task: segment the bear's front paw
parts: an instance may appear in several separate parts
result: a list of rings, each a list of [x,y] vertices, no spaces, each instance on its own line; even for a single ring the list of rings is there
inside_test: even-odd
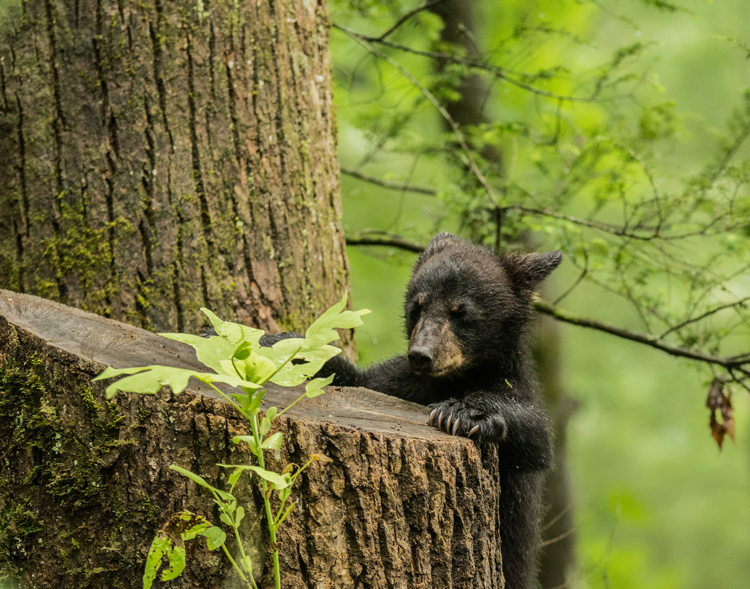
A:
[[[506,424],[501,414],[487,414],[467,405],[462,401],[454,399],[441,402],[428,406],[432,409],[428,421],[429,425],[454,436],[458,435],[467,437],[481,442],[490,441],[501,441],[506,435]]]

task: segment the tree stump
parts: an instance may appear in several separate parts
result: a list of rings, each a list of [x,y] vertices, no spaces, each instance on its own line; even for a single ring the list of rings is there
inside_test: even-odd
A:
[[[226,474],[215,464],[249,462],[249,454],[231,442],[231,436],[249,432],[232,407],[204,386],[193,386],[177,397],[165,388],[154,396],[121,393],[109,402],[104,395],[105,383],[90,381],[108,365],[116,367],[163,364],[189,368],[200,367],[191,348],[138,328],[36,297],[0,289],[0,578],[21,587],[140,587],[144,563],[151,540],[173,513],[187,509],[219,524],[218,513],[206,491],[168,468],[171,463],[190,469],[221,488]],[[290,462],[303,464],[311,453],[326,454],[333,462],[308,468],[296,483],[292,497],[300,501],[279,532],[283,587],[338,588],[503,588],[498,527],[499,484],[497,447],[445,435],[426,425],[426,408],[364,389],[331,387],[327,395],[299,403],[275,424],[286,435],[282,449],[269,457],[274,470]],[[222,551],[210,552],[198,541],[181,578],[154,586],[215,588],[239,586]],[[266,554],[257,479],[247,478],[244,486],[247,514],[243,531],[259,564]],[[300,392],[268,386],[266,405],[287,406]],[[272,586],[267,564],[261,587]]]

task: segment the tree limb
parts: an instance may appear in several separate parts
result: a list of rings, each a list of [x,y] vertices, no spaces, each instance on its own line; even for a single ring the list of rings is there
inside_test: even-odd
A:
[[[591,328],[646,345],[665,352],[673,356],[686,358],[724,367],[737,369],[746,362],[728,357],[717,356],[674,345],[664,341],[657,337],[623,328],[607,323],[575,315],[569,312],[557,308],[545,301],[538,299],[533,304],[534,308],[539,312],[546,314],[560,321],[583,327]],[[750,376],[750,371],[740,369],[740,371]]]
[[[411,241],[401,236],[373,230],[367,230],[360,232],[347,234],[346,239],[346,244],[355,246],[366,245],[389,246],[416,253],[420,253],[424,250],[424,246],[417,242]]]
[[[371,176],[366,175],[354,169],[341,166],[341,173],[351,176],[360,180],[392,190],[405,191],[434,196],[438,193],[437,189],[420,186],[416,186],[409,184],[402,184],[385,180]]]
[[[405,22],[413,16],[418,13],[433,7],[445,1],[446,0],[434,0],[425,2],[421,5],[416,7],[402,16],[398,21],[385,32],[375,39],[377,41],[382,41],[397,29]]]
[[[559,321],[604,332],[625,339],[646,345],[664,352],[670,355],[720,366],[728,370],[741,372],[743,378],[750,378],[750,368],[745,368],[746,364],[750,363],[750,355],[744,354],[739,356],[729,357],[718,356],[675,345],[665,341],[662,338],[627,329],[608,323],[576,315],[558,308],[544,300],[538,299],[534,301],[533,306],[537,311],[550,316]],[[394,247],[419,254],[425,248],[422,244],[407,239],[401,236],[382,232],[367,231],[347,236],[346,241],[347,245],[373,245]]]

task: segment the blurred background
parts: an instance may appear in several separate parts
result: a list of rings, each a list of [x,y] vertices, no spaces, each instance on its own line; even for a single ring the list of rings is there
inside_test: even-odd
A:
[[[750,86],[750,4],[745,0],[686,0],[675,5],[657,0],[442,2],[411,14],[421,2],[336,0],[329,5],[334,26],[331,39],[342,173],[343,217],[347,237],[379,237],[392,245],[348,246],[354,307],[373,310],[356,335],[361,365],[376,362],[405,350],[401,304],[415,254],[397,245],[394,236],[424,246],[434,232],[447,230],[499,248],[563,249],[566,258],[541,295],[569,312],[655,336],[709,311],[709,317],[666,335],[675,345],[729,355],[749,351],[748,316],[742,304],[714,313],[717,305],[731,305],[749,295],[747,210],[744,90]],[[563,586],[586,588],[742,588],[750,586],[750,394],[734,383],[735,444],[725,439],[722,451],[712,439],[705,397],[717,372],[704,363],[673,357],[657,349],[602,332],[559,322],[548,331],[538,320],[532,329],[541,347],[554,339],[553,359],[540,359],[541,380],[557,390],[550,403],[567,468],[564,498],[547,511],[546,548],[566,544]],[[491,208],[520,202],[529,207],[602,223],[623,232],[664,224],[664,235],[694,234],[686,239],[633,239],[549,216],[506,214],[499,227]],[[446,105],[493,193],[476,177],[469,157],[435,103]],[[372,181],[431,189],[418,192],[382,187]],[[655,212],[653,201],[660,199],[667,210]],[[394,31],[381,35],[410,14]]]

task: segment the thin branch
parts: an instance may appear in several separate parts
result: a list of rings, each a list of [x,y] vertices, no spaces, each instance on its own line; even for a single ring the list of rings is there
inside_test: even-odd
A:
[[[542,533],[550,528],[561,519],[564,515],[570,511],[573,507],[572,503],[569,503],[565,508],[560,511],[557,515],[548,522],[546,522],[543,528],[540,529]]]
[[[366,245],[389,246],[416,253],[421,253],[425,246],[417,242],[411,241],[401,236],[377,231],[369,230],[346,235],[346,244],[355,246]]]
[[[749,300],[750,300],[750,295],[737,301],[716,307],[709,310],[697,317],[688,319],[679,324],[672,327],[667,330],[659,336],[661,340],[667,335],[673,332],[681,329],[688,325],[699,321],[720,311],[737,306],[740,306]]]
[[[744,378],[750,378],[750,367],[746,368],[745,364],[750,364],[750,358],[747,354],[731,357],[718,356],[678,346],[664,341],[660,337],[634,331],[614,325],[585,317],[581,317],[558,308],[543,300],[538,299],[534,301],[533,306],[537,311],[550,316],[559,321],[582,327],[586,327],[607,333],[657,349],[670,355],[720,366],[730,371],[737,371],[743,375],[738,378],[732,373],[732,377],[738,382]],[[353,234],[346,238],[347,245],[366,245],[389,246],[420,254],[424,248],[420,243],[408,240],[400,236],[375,232],[364,232],[359,234]]]
[[[578,316],[557,308],[542,300],[537,299],[533,304],[535,309],[560,321],[583,327],[587,327],[601,331],[629,340],[634,341],[665,352],[670,355],[691,359],[721,366],[725,368],[737,368],[745,362],[727,357],[722,357],[704,353],[668,343],[655,336],[645,334],[588,318]],[[739,371],[750,376],[750,372],[743,370]]]
[[[512,210],[533,215],[553,218],[611,234],[619,237],[641,241],[653,241],[657,240],[672,241],[702,236],[707,237],[715,234],[706,231],[727,215],[718,216],[702,229],[673,235],[663,234],[661,221],[656,227],[648,227],[640,229],[641,233],[636,233],[617,226],[547,210],[528,207],[518,204],[508,204],[501,207],[506,210]],[[342,173],[388,189],[411,192],[434,196],[438,194],[438,189],[431,187],[397,183],[366,175],[352,168],[341,167]],[[535,195],[515,183],[510,186],[528,197],[536,198]],[[722,233],[730,231],[744,223],[738,222],[723,228]],[[493,211],[497,208],[493,207]]]
[[[539,543],[539,547],[543,547],[560,541],[564,539],[577,531],[575,527],[570,529],[562,534],[556,537]]]
[[[361,42],[376,43],[398,50],[429,58],[445,60],[472,68],[488,72],[496,77],[520,88],[538,95],[557,100],[569,102],[593,102],[597,100],[597,95],[584,98],[563,95],[540,89],[509,76],[503,69],[480,60],[462,58],[448,53],[417,50],[401,44],[395,43],[376,37],[367,36],[333,22],[332,27],[341,31]]]
[[[399,191],[405,191],[433,196],[437,195],[438,191],[430,187],[416,186],[409,184],[403,184],[389,181],[366,175],[354,169],[341,166],[341,173],[348,175],[363,181],[389,189]]]
[[[370,53],[376,57],[389,63],[398,70],[430,101],[449,124],[468,161],[469,168],[490,197],[493,202],[496,202],[494,191],[476,164],[471,151],[459,126],[445,108],[429,90],[421,84],[417,78],[392,58],[378,51],[370,45],[367,38],[361,35],[351,32],[340,27],[337,27],[349,34]]]
[[[403,15],[394,25],[381,35],[373,40],[375,41],[382,42],[385,38],[391,34],[410,18],[420,12],[426,10],[443,2],[446,0],[434,0],[430,2],[426,2]]]
[[[566,291],[561,294],[553,303],[555,306],[563,300],[584,280],[588,273],[588,255],[585,249],[584,254],[586,257],[586,262],[587,266],[585,267],[577,278]]]

